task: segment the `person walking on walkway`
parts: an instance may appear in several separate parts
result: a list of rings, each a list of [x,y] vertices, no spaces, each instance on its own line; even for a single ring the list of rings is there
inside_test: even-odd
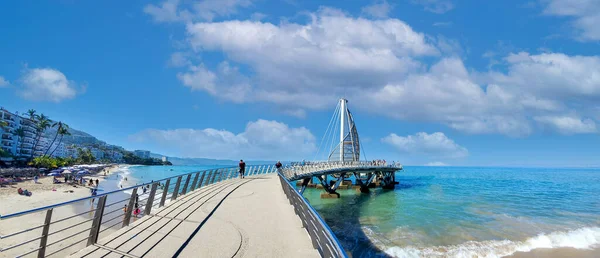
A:
[[[239,168],[240,178],[244,178],[245,171],[245,167],[246,165],[244,161],[242,160],[240,160],[239,164]]]

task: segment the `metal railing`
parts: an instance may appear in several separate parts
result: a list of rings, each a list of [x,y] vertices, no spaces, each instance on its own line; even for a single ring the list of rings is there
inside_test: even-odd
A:
[[[348,257],[336,236],[326,223],[307,201],[294,187],[289,181],[281,172],[279,169],[278,174],[283,189],[290,203],[294,208],[295,213],[299,216],[305,229],[306,229],[311,239],[313,247],[318,250],[319,254],[323,257],[330,258]]]
[[[381,162],[367,161],[339,162],[329,162],[326,161],[322,162],[311,162],[303,164],[301,163],[293,163],[290,165],[282,168],[281,172],[288,180],[296,180],[301,178],[308,177],[322,173],[326,171],[334,172],[344,170],[378,169],[383,169],[402,170],[402,165],[395,162],[389,164]]]
[[[239,167],[224,167],[183,174],[140,184],[109,192],[16,213],[0,216],[0,223],[8,223],[0,226],[1,229],[12,228],[12,232],[0,232],[0,256],[23,257],[27,256],[48,257],[60,257],[69,255],[87,246],[96,244],[99,239],[110,234],[123,227],[129,226],[132,221],[151,214],[168,203],[176,201],[180,197],[198,189],[226,180],[238,177]],[[311,238],[313,245],[323,257],[347,257],[335,235],[319,215],[291,184],[282,172],[299,168],[287,165],[281,168],[278,174],[284,191]],[[253,165],[246,167],[246,176],[251,176],[278,172],[275,165]],[[329,168],[337,165],[331,164],[321,168]]]
[[[169,202],[177,201],[179,197],[197,189],[211,185],[229,179],[238,177],[239,168],[235,167],[226,167],[200,171],[179,175],[144,183],[105,193],[21,212],[0,216],[1,229],[10,228],[12,232],[0,232],[0,256],[19,257],[31,256],[44,257],[62,257],[73,253],[87,246],[95,244],[102,236],[106,236],[121,228],[129,225],[131,221],[153,213],[153,209],[163,207]],[[250,176],[275,172],[275,165],[246,166],[246,175]],[[74,213],[71,209],[80,210]],[[24,224],[29,226],[20,226]]]

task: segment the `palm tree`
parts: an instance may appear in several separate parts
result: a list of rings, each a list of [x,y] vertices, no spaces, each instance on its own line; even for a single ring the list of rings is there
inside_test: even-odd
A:
[[[69,131],[69,126],[63,123],[61,128],[57,131],[57,134],[61,135],[61,136],[57,145],[53,151],[51,152],[49,156],[52,156],[53,152],[54,153],[61,143],[64,136],[65,135],[71,135]]]
[[[27,112],[29,116],[29,119],[33,121],[35,124],[35,121],[38,119],[35,119],[39,116],[36,114],[36,110],[32,109],[29,109]]]
[[[59,130],[60,132],[64,125],[60,120],[59,122],[55,122],[50,126],[53,127],[58,127],[54,138],[53,137],[53,141],[52,141],[43,155],[44,157],[49,152],[53,145],[56,140],[56,139],[59,134]]]
[[[40,140],[43,134],[47,128],[51,126],[51,121],[48,117],[43,114],[41,114],[41,115],[37,117],[36,126],[36,139],[32,150],[31,157],[32,159],[34,155],[34,154],[37,149]]]
[[[0,129],[5,129],[3,128],[8,127],[9,123],[8,125],[8,122],[4,121],[0,121]]]
[[[14,134],[19,137],[20,144],[19,145],[20,150],[19,151],[19,156],[23,155],[22,154],[24,140],[25,134],[25,129],[24,131],[23,127],[19,127],[18,129],[14,130]]]

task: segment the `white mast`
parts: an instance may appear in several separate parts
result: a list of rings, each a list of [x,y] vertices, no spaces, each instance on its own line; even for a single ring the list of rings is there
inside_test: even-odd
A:
[[[340,161],[344,162],[344,143],[345,135],[344,130],[345,126],[346,106],[347,99],[341,98],[340,101],[340,149]]]

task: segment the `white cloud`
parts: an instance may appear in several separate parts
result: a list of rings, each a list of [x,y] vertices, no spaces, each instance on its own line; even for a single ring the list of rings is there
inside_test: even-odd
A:
[[[211,51],[223,51],[231,61],[251,66],[256,76],[251,88],[254,97],[247,99],[255,101],[266,101],[287,105],[291,102],[306,108],[319,108],[330,105],[330,100],[338,99],[340,93],[360,90],[384,83],[389,79],[402,77],[408,72],[420,69],[421,65],[410,57],[436,55],[440,52],[427,42],[423,34],[415,32],[405,22],[395,19],[373,21],[365,19],[349,17],[336,10],[323,8],[317,13],[311,14],[312,20],[308,25],[288,23],[277,25],[269,23],[246,21],[229,21],[213,23],[195,23],[187,26],[191,47],[198,52]],[[215,91],[214,96],[224,96]],[[231,91],[224,86],[223,91]]]
[[[216,89],[216,83],[217,77],[214,73],[206,69],[202,64],[198,66],[191,66],[188,73],[182,73],[178,74],[179,79],[181,80],[184,85],[189,87],[193,90],[204,90],[212,94],[216,94],[217,90]]]
[[[582,119],[578,117],[574,116],[540,116],[538,117],[533,117],[536,121],[554,128],[558,131],[565,134],[586,133],[596,133],[597,131],[596,125],[594,121],[590,119]]]
[[[597,25],[600,24],[600,1],[594,0],[540,0],[545,6],[544,13],[550,15],[569,17],[573,17],[572,26],[577,29],[577,36],[580,40],[589,41],[596,41],[600,40],[600,27]]]
[[[269,15],[263,14],[265,13],[256,12],[251,15],[251,19],[255,21],[260,21],[266,18]]]
[[[309,130],[303,127],[291,128],[282,122],[262,120],[247,123],[247,125],[244,132],[237,134],[229,131],[210,128],[204,129],[178,129],[168,130],[148,129],[130,136],[131,141],[152,144],[157,148],[172,150],[177,156],[188,157],[220,158],[233,159],[253,159],[284,160],[301,159],[313,154],[316,150],[315,138]]]
[[[441,123],[463,132],[472,133],[496,133],[513,136],[523,136],[531,133],[539,126],[549,127],[533,117],[551,116],[556,117],[577,113],[585,117],[597,118],[588,110],[597,110],[600,99],[600,56],[570,56],[558,53],[529,54],[524,52],[507,55],[496,64],[499,71],[479,72],[468,69],[459,57],[463,51],[457,41],[441,37],[435,38],[415,31],[404,22],[396,19],[373,20],[351,17],[336,9],[323,8],[309,15],[310,21],[305,24],[287,22],[276,24],[264,22],[232,20],[228,21],[191,23],[187,25],[187,41],[195,55],[210,52],[222,52],[228,60],[213,68],[202,65],[188,65],[188,71],[177,74],[183,84],[194,90],[200,90],[219,98],[237,103],[252,102],[271,102],[285,113],[303,118],[308,110],[331,108],[341,95],[350,99],[352,107],[403,120]],[[434,57],[432,65],[425,65],[421,60]],[[238,67],[244,67],[249,72],[241,72]],[[500,57],[504,54],[486,54]],[[573,133],[583,132],[574,128]]]
[[[183,52],[175,52],[171,54],[168,64],[169,66],[178,67],[191,66],[192,64],[188,56],[190,54]]]
[[[448,166],[448,164],[441,162],[428,162],[430,163],[426,163],[425,166]]]
[[[453,9],[454,8],[454,4],[449,0],[412,0],[413,4],[418,4],[424,6],[425,10],[429,11],[430,12],[441,14],[449,11]]]
[[[63,100],[74,98],[77,93],[76,86],[74,82],[68,80],[66,76],[61,72],[57,70],[49,68],[37,68],[33,69],[26,69],[21,79],[22,84],[23,86],[19,93],[23,98],[36,101],[44,101],[59,102]]]
[[[444,133],[438,132],[430,134],[423,132],[419,132],[414,135],[410,135],[405,137],[399,136],[393,133],[381,139],[383,143],[390,144],[398,150],[404,153],[428,155],[438,157],[460,158],[468,156],[468,150],[460,145],[456,144],[453,140],[448,138]]]
[[[393,8],[393,6],[389,4],[386,0],[383,0],[376,2],[371,5],[363,7],[362,12],[376,18],[387,18],[389,14]]]
[[[144,12],[150,15],[158,22],[189,22],[197,20],[202,20],[211,21],[218,17],[226,17],[237,13],[240,8],[246,8],[252,5],[252,0],[206,0],[190,1],[170,0],[166,0],[159,5],[149,4],[144,7]]]
[[[9,81],[8,81],[2,76],[0,76],[0,87],[5,87],[9,85],[10,85]]]
[[[190,66],[188,72],[178,74],[178,77],[184,85],[190,87],[192,91],[199,90],[208,92],[208,93],[233,102],[240,103],[247,101],[250,91],[252,90],[247,77],[246,77],[239,72],[237,67],[232,66],[227,62],[223,62],[219,65],[216,73],[206,69],[202,64],[198,66]]]

